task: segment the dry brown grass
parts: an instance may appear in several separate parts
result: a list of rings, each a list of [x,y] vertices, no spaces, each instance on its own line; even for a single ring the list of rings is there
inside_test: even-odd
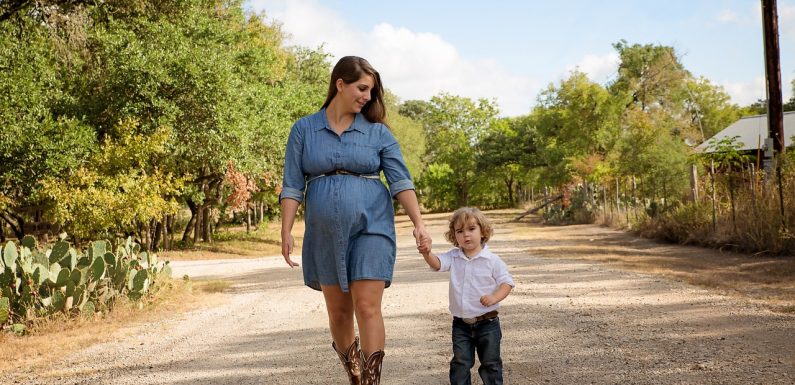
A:
[[[159,257],[171,260],[197,260],[220,259],[237,259],[256,258],[281,254],[280,225],[279,221],[262,224],[257,230],[253,228],[247,234],[244,226],[231,227],[225,228],[217,234],[214,241],[210,243],[200,242],[189,249],[168,251],[159,253]],[[295,241],[295,252],[299,254],[302,240],[301,235],[304,229],[302,221],[296,221],[293,231]]]
[[[223,280],[210,280],[206,281],[197,281],[194,287],[199,290],[206,293],[221,293],[227,291],[231,286],[231,282]]]
[[[125,327],[139,323],[161,320],[189,310],[216,305],[225,300],[225,296],[202,289],[204,283],[193,283],[175,279],[171,284],[163,287],[149,304],[141,309],[132,302],[122,301],[115,306],[113,311],[90,319],[77,319],[65,320],[66,316],[56,317],[37,323],[31,327],[29,335],[19,337],[9,333],[0,333],[0,373],[0,378],[9,371],[31,371],[44,366],[48,363],[66,356],[71,352],[105,341],[120,333],[124,333]]]
[[[544,257],[585,260],[609,264],[623,269],[668,277],[703,287],[719,290],[725,294],[745,298],[774,311],[790,313],[795,312],[795,258],[762,256],[721,251],[707,248],[660,243],[624,232],[593,225],[582,225],[559,227],[543,226],[530,219],[514,229],[521,237],[530,241],[527,252]]]

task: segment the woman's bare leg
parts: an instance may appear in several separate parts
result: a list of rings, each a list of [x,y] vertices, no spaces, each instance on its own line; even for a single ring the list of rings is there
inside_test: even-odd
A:
[[[384,282],[375,280],[357,280],[350,283],[350,292],[352,298],[361,340],[362,350],[367,358],[374,352],[384,349],[385,343],[385,330],[381,307],[382,300],[384,289]]]
[[[354,322],[354,307],[351,292],[344,293],[338,285],[322,285],[321,287],[325,300],[332,339],[340,349],[344,349],[350,346],[353,342],[355,337]]]

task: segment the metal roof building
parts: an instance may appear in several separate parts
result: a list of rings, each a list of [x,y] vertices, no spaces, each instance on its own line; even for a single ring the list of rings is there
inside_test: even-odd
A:
[[[709,142],[713,139],[716,141],[729,137],[733,137],[737,136],[737,142],[742,144],[739,151],[749,151],[764,147],[765,139],[768,135],[767,115],[756,115],[742,118],[718,133],[708,140],[695,147],[699,152],[705,152],[709,146]],[[789,147],[793,146],[793,142],[792,137],[795,136],[795,111],[783,112],[783,121],[785,141],[785,147]]]

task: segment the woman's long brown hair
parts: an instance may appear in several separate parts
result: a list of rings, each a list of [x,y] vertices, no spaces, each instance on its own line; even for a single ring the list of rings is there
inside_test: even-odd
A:
[[[327,108],[337,93],[336,83],[337,79],[342,79],[344,83],[349,84],[358,80],[365,74],[371,75],[374,80],[374,85],[371,91],[371,97],[367,104],[362,108],[361,112],[368,121],[375,123],[385,123],[386,113],[383,94],[383,90],[379,73],[372,67],[368,61],[360,57],[352,56],[345,56],[338,61],[332,71],[327,97],[322,108]]]

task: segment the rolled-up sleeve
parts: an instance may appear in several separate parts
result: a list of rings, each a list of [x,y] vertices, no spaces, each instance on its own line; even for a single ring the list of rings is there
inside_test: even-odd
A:
[[[497,285],[505,284],[515,287],[515,284],[509,271],[507,266],[502,260],[498,259],[494,265],[493,274]]]
[[[384,125],[384,140],[385,146],[381,151],[380,155],[382,168],[388,184],[391,195],[394,199],[395,195],[404,190],[415,189],[411,176],[403,158],[398,142],[389,130]]]
[[[285,152],[282,190],[279,197],[279,201],[286,198],[292,199],[302,203],[304,196],[304,192],[306,184],[301,162],[303,150],[303,133],[297,122],[292,128],[288,138]]]
[[[437,271],[441,272],[445,272],[451,270],[452,260],[457,251],[456,249],[449,250],[451,251],[436,255],[440,262],[440,267]]]

